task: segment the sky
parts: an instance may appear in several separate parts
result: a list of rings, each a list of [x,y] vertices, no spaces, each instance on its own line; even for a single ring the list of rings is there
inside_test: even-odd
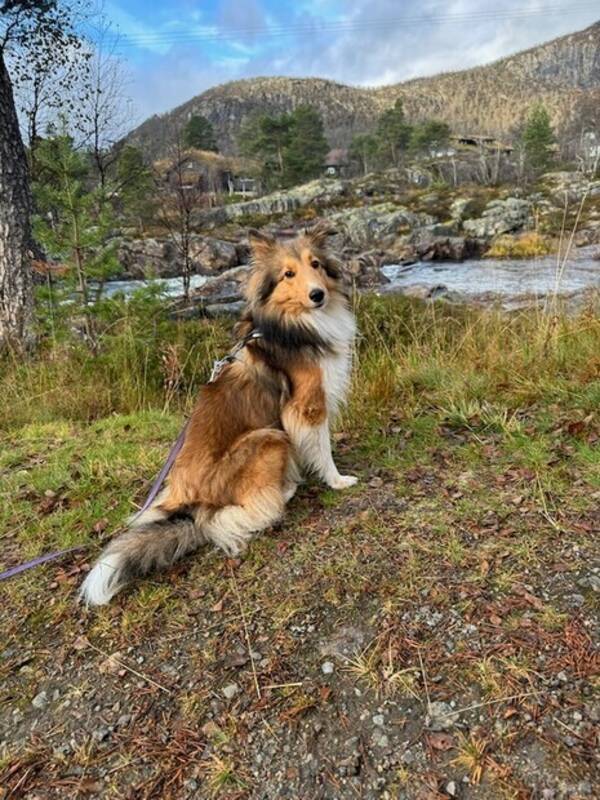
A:
[[[150,115],[165,112],[216,84],[247,77],[276,75],[323,77],[354,85],[375,86],[482,64],[587,26],[600,19],[600,2],[581,0],[398,0],[202,0],[103,0],[104,11],[119,39],[118,47],[129,76],[127,85],[137,124]]]

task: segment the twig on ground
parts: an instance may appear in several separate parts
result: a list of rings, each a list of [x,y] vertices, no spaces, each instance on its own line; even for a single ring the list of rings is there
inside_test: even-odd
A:
[[[170,695],[174,693],[169,689],[148,676],[134,669],[119,659],[104,651],[86,639],[86,642],[88,646],[98,653],[104,656],[105,658],[110,659],[117,665]]]
[[[234,571],[230,565],[230,575],[234,588],[238,602],[243,625],[248,652],[250,658],[253,676],[257,696],[260,701],[262,696],[258,679],[255,662],[252,650],[246,616],[243,606],[242,601]]]

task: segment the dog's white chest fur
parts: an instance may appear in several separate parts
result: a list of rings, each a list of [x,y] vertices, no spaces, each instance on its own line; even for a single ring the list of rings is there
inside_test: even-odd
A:
[[[332,351],[323,357],[320,363],[323,379],[323,386],[326,396],[328,415],[333,416],[337,412],[347,393],[351,376],[353,343],[356,331],[355,319],[351,311],[342,305],[335,307],[328,307],[320,314],[317,323],[317,328],[327,342],[331,344]]]

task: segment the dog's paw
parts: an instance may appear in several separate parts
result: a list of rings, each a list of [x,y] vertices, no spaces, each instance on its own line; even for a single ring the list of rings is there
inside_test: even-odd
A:
[[[327,483],[332,489],[340,490],[348,488],[356,484],[358,480],[357,476],[347,475],[339,475]]]

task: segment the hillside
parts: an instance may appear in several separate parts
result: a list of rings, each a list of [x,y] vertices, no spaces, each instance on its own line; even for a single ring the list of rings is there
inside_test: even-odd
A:
[[[403,97],[409,118],[435,115],[445,120],[455,129],[502,135],[521,122],[530,104],[539,99],[544,101],[552,113],[553,121],[559,128],[566,124],[576,104],[600,91],[600,21],[585,30],[570,34],[487,65],[453,73],[447,73],[376,88],[353,87],[318,78],[261,77],[237,81],[214,87],[191,99],[168,113],[151,117],[130,133],[128,141],[138,144],[152,157],[162,157],[176,129],[182,127],[191,114],[201,114],[210,119],[215,128],[221,149],[226,153],[235,151],[236,136],[244,118],[251,113],[288,111],[303,103],[315,106],[322,114],[331,146],[347,146],[352,134],[370,129],[376,116],[399,97]]]

